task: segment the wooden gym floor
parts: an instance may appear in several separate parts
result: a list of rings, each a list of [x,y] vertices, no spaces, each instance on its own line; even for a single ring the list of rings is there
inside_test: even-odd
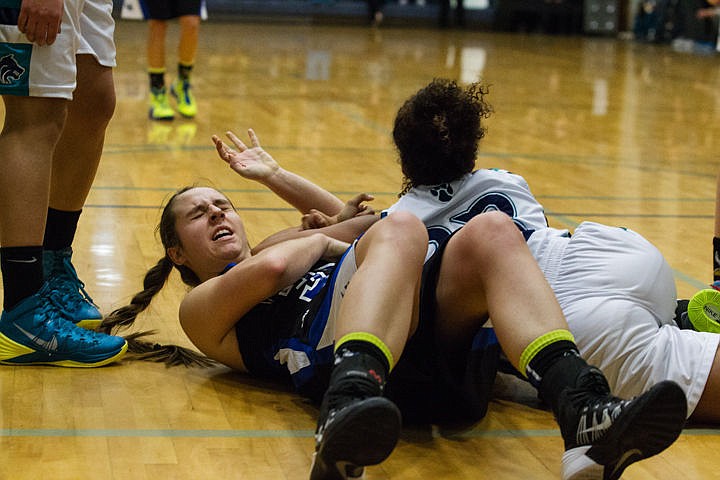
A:
[[[584,219],[633,228],[657,244],[675,270],[679,296],[687,297],[711,280],[711,244],[720,134],[720,73],[718,58],[675,53],[667,46],[588,37],[558,37],[448,30],[228,23],[204,23],[194,78],[200,113],[196,119],[153,124],[147,117],[144,23],[117,23],[118,67],[115,72],[118,100],[99,171],[83,215],[75,245],[75,265],[93,297],[105,312],[124,304],[140,287],[143,273],[162,255],[154,233],[162,201],[179,186],[207,180],[230,194],[243,215],[253,244],[274,231],[297,223],[300,216],[266,190],[235,175],[215,155],[209,136],[232,129],[245,139],[247,127],[255,128],[263,145],[286,168],[302,173],[345,199],[360,191],[373,192],[377,211],[394,202],[401,178],[390,136],[394,114],[405,99],[436,76],[468,81],[481,78],[492,86],[489,99],[496,109],[481,149],[478,166],[504,168],[524,175],[546,209],[551,225],[571,229]],[[307,479],[313,445],[316,410],[289,391],[252,380],[223,368],[189,369],[126,361],[106,368],[85,370],[39,367],[0,367],[0,479]],[[563,444],[551,414],[539,406],[531,389],[503,376],[487,417],[468,432],[407,431],[389,460],[368,470],[368,479],[558,479]],[[720,464],[714,455],[720,448],[718,431],[693,425],[667,452],[628,468],[624,479],[720,479]],[[140,322],[143,327],[158,329],[158,341],[189,345],[176,322],[177,307],[184,290],[175,276]],[[168,69],[173,79],[177,30],[169,30]]]

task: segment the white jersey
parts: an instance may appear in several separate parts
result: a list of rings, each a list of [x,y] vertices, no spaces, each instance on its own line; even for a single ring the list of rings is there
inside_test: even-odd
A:
[[[414,187],[395,204],[383,212],[383,216],[398,211],[408,211],[419,217],[429,229],[428,259],[440,243],[475,215],[492,210],[502,211],[510,216],[526,238],[529,247],[560,303],[581,354],[591,364],[603,370],[614,393],[626,398],[638,395],[660,381],[668,379],[677,382],[685,391],[688,401],[688,416],[693,412],[701,396],[717,351],[720,335],[678,329],[673,321],[676,293],[672,270],[658,250],[640,235],[630,230],[587,222],[580,224],[572,234],[567,230],[548,227],[543,207],[532,194],[527,183],[522,177],[503,170],[482,169],[464,176],[456,181],[433,186]]]
[[[482,169],[466,175],[455,181],[438,185],[414,187],[383,213],[383,215],[399,211],[408,211],[420,218],[427,227],[430,239],[428,258],[433,254],[438,244],[443,242],[450,234],[464,225],[469,219],[478,214],[490,211],[501,211],[510,216],[527,239],[536,230],[549,229],[543,207],[532,194],[528,185],[524,178],[504,170],[492,169]],[[568,237],[568,230],[551,229],[552,234]]]

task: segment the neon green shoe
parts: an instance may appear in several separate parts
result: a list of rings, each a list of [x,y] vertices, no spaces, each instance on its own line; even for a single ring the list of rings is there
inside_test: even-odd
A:
[[[166,89],[164,87],[161,89],[156,89],[152,88],[150,94],[150,104],[149,117],[153,120],[172,120],[174,117],[174,110],[170,107]]]
[[[710,288],[704,289],[699,291],[690,299],[687,309],[687,315],[695,330],[703,332],[720,333],[720,291],[714,288],[715,284]]]
[[[176,79],[171,85],[170,93],[177,99],[177,109],[181,115],[187,118],[192,118],[196,116],[197,112],[197,105],[191,90],[191,85],[188,79]]]

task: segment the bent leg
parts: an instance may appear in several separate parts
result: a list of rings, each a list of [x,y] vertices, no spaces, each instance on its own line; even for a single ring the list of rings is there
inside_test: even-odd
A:
[[[394,214],[373,225],[359,241],[356,247],[357,272],[353,275],[342,302],[336,328],[335,338],[339,339],[352,331],[362,331],[371,333],[385,342],[396,360],[399,358],[417,315],[417,302],[421,270],[427,246],[427,235],[424,225],[415,217],[408,214]]]
[[[532,341],[548,331],[568,328],[561,309],[521,234],[506,214],[495,212],[476,216],[450,239],[444,253],[438,279],[437,298],[438,340],[444,347],[467,350],[470,341],[489,315],[504,351],[517,369],[521,354]]]
[[[478,215],[447,242],[436,291],[438,335],[445,346],[452,339],[462,342],[465,334],[470,338],[486,313],[491,317],[500,343],[511,361],[531,382],[550,405],[558,422],[565,444],[563,459],[563,478],[619,478],[625,468],[632,463],[660,452],[674,442],[684,426],[687,408],[684,392],[675,382],[662,382],[632,401],[623,401],[612,395],[606,379],[598,369],[590,366],[580,357],[557,300],[520,234],[508,216],[498,212]],[[586,425],[594,425],[592,436],[587,435]],[[597,424],[597,418],[608,418],[601,426]]]
[[[420,280],[428,239],[425,227],[416,217],[406,213],[398,213],[374,224],[354,246],[357,269],[347,286],[336,322],[334,365],[328,388],[322,402],[316,435],[316,450],[310,476],[311,480],[334,478],[361,478],[364,467],[382,462],[393,450],[399,438],[401,426],[401,415],[396,405],[384,396],[385,380],[404,347],[416,314]]]

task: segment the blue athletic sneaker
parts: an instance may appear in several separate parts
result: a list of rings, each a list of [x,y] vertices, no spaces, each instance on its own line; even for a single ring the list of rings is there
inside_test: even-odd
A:
[[[57,296],[52,294],[50,285],[47,281],[38,293],[26,298],[9,311],[3,311],[0,317],[0,363],[11,365],[28,365],[43,364],[70,367],[97,367],[116,361],[123,357],[127,349],[127,343],[124,338],[103,334],[78,327],[66,318],[64,311],[56,302]]]
[[[76,271],[71,261],[72,248],[57,250],[45,250],[43,256],[45,279],[50,285],[50,293],[62,308],[68,318],[79,327],[90,329],[95,329],[101,324],[103,317],[97,306],[86,291],[84,283],[78,278]]]

